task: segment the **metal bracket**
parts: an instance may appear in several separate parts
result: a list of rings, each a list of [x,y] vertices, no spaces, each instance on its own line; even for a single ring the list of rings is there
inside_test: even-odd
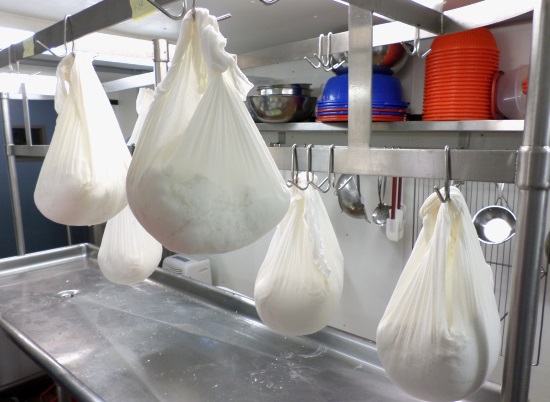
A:
[[[550,146],[539,147],[523,146],[519,148],[517,159],[517,166],[516,185],[522,190],[550,190]]]

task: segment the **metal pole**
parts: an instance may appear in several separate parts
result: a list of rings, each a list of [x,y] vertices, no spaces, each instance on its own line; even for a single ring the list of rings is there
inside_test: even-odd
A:
[[[26,145],[30,146],[33,145],[32,138],[32,132],[30,120],[30,113],[29,108],[28,97],[24,81],[21,85],[22,96],[23,112],[24,124],[26,141]]]
[[[16,167],[16,157],[11,152],[7,152],[7,162],[11,194],[12,208],[16,241],[17,253],[19,255],[25,255],[25,245],[23,224],[19,191]],[[9,150],[11,145],[13,145],[13,137],[10,119],[8,95],[5,93],[1,93],[1,100],[2,114],[4,122],[5,139],[6,145],[6,150]]]
[[[350,4],[348,13],[349,35],[349,113],[348,129],[349,133],[348,144],[351,147],[369,147],[372,127],[371,121],[372,119],[372,96],[371,92],[372,84],[372,32],[373,12]]]
[[[518,168],[516,182],[520,190],[519,199],[519,212],[517,218],[516,250],[513,262],[513,285],[510,309],[502,389],[502,402],[518,402],[528,401],[532,360],[536,333],[540,275],[543,264],[544,235],[550,178],[550,75],[545,70],[550,60],[550,0],[538,0],[534,10],[532,43],[527,106],[523,144],[518,153]]]
[[[163,80],[166,75],[168,70],[169,54],[168,42],[164,39],[153,39],[154,55],[153,59],[154,63],[155,81],[155,87]]]
[[[71,397],[68,391],[63,387],[58,384],[56,384],[56,390],[57,398],[57,402],[71,402]]]

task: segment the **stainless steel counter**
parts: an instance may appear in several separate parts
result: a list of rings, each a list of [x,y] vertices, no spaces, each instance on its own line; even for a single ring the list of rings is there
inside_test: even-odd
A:
[[[0,326],[12,340],[80,401],[321,401],[414,401],[393,385],[380,367],[373,343],[328,328],[310,337],[285,337],[272,332],[258,320],[252,301],[235,294],[158,270],[145,282],[132,286],[116,285],[103,278],[96,261],[97,248],[87,245],[79,245],[46,252],[0,260]],[[488,384],[471,401],[499,401],[499,389]]]

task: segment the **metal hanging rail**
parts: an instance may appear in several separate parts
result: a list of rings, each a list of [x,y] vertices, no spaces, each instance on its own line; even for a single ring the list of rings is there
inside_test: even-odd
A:
[[[122,0],[103,0],[98,3],[70,16],[70,28],[67,33],[66,40],[71,41],[112,26],[130,19],[140,17],[151,11],[157,10],[146,1]],[[43,47],[35,43],[39,41],[49,48],[53,48],[65,44],[64,19],[39,32],[29,38],[0,51],[0,68],[17,61],[43,53]],[[176,2],[175,0],[154,0],[157,5],[164,6]],[[11,48],[11,59],[9,54]]]

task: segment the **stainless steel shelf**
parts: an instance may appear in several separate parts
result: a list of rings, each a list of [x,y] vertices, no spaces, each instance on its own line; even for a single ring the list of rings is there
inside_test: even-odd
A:
[[[416,133],[429,132],[510,132],[521,134],[524,128],[524,120],[473,120],[471,121],[418,121],[396,122],[376,122],[372,123],[372,132],[412,132]],[[257,126],[261,132],[344,132],[348,130],[348,123],[335,123],[306,122],[302,123],[288,123],[280,124],[258,123]]]

